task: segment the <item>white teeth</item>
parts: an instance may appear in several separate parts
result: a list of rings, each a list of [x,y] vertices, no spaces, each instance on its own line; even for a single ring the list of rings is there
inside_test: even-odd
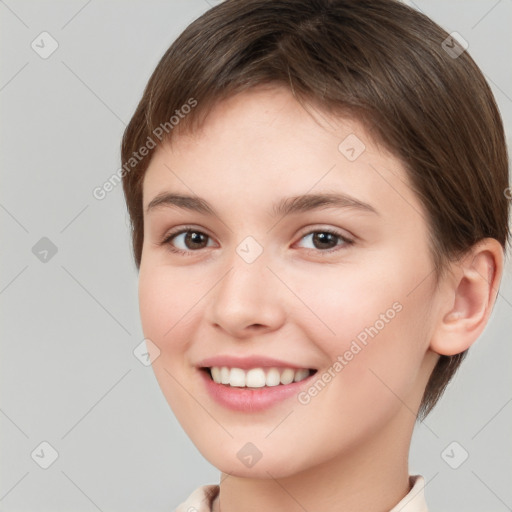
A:
[[[309,370],[305,369],[301,369],[296,372],[295,371],[294,382],[298,382],[304,379],[309,376]]]
[[[220,368],[218,367],[212,367],[211,370],[212,377],[215,382],[220,382],[222,381],[221,374],[222,373]]]
[[[292,369],[285,369],[282,373],[280,379],[281,384],[289,384],[294,381],[295,371]]]
[[[271,368],[267,373],[266,378],[266,385],[269,386],[276,386],[280,384],[280,375],[279,370],[275,368]]]
[[[220,370],[220,381],[216,380],[215,382],[219,382],[223,384],[229,384],[230,380],[230,372],[229,368],[223,366]],[[213,368],[212,366],[212,370],[213,372]]]
[[[245,386],[254,388],[255,387],[264,387],[266,383],[266,379],[265,372],[260,368],[255,368],[249,370],[245,375]]]
[[[229,385],[233,387],[241,387],[258,388],[266,386],[271,387],[276,386],[280,384],[285,385],[294,382],[302,381],[310,375],[310,370],[306,369],[295,370],[290,368],[283,369],[273,368],[266,369],[262,368],[253,368],[246,371],[239,368],[217,367],[210,367],[212,379],[217,383]]]
[[[245,373],[242,369],[236,368],[232,368],[230,372],[229,380],[229,384],[232,386],[237,387],[245,387],[246,385],[246,378]]]

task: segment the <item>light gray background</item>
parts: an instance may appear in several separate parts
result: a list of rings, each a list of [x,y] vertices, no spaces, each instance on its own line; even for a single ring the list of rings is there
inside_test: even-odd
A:
[[[210,5],[204,0],[160,1],[26,1],[0,0],[1,43],[0,94],[1,116],[1,171],[0,216],[3,235],[0,292],[2,319],[1,396],[1,446],[0,511],[138,511],[170,511],[199,485],[218,482],[218,471],[202,458],[174,418],[149,367],[143,366],[132,352],[143,339],[137,303],[137,275],[131,256],[128,222],[121,185],[100,202],[91,193],[119,168],[119,147],[122,133],[158,60],[177,35]],[[498,301],[490,322],[439,405],[415,433],[410,458],[411,474],[422,473],[427,481],[426,492],[431,511],[512,511],[511,458],[512,393],[511,378],[512,272],[509,259]],[[512,132],[512,69],[509,58],[512,47],[512,0],[470,1],[418,1],[413,4],[451,32],[458,31],[469,43],[469,50],[489,80],[503,115],[509,137]],[[48,59],[42,59],[30,46],[42,31],[48,31],[60,46]],[[47,469],[40,468],[30,455],[45,440],[58,451],[58,459]],[[33,254],[32,247],[43,237],[49,238],[59,251],[44,264]],[[470,457],[457,469],[452,469],[442,457],[443,450],[455,440],[459,444],[451,454],[456,463],[466,449]]]

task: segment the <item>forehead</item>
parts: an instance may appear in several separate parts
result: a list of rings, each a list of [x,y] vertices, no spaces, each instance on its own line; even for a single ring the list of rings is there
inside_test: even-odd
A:
[[[368,143],[375,143],[357,119],[333,115],[310,104],[302,105],[293,95],[289,89],[278,85],[259,85],[219,101],[207,112],[205,121],[193,131],[189,130],[187,124],[183,134],[178,132],[165,146],[177,153],[193,152],[199,143],[204,148],[209,142],[216,146],[222,142],[224,146],[229,145],[231,150],[228,154],[235,155],[238,149],[243,149],[244,158],[248,158],[252,155],[258,155],[261,159],[267,155],[264,149],[273,150],[272,154],[281,154],[289,148],[312,147],[322,150],[327,147],[336,154],[340,136],[344,133],[356,133]],[[202,106],[198,105],[194,113],[200,112]]]
[[[260,88],[245,91],[218,103],[209,113],[200,129],[192,133],[180,134],[170,143],[163,144],[156,149],[146,173],[143,184],[143,198],[144,210],[156,195],[166,190],[209,198],[213,201],[256,206],[267,198],[271,201],[284,195],[300,195],[312,191],[346,192],[364,201],[396,200],[401,197],[402,206],[422,208],[408,186],[408,177],[401,162],[377,144],[357,120],[332,116],[322,111],[303,108],[286,88]]]

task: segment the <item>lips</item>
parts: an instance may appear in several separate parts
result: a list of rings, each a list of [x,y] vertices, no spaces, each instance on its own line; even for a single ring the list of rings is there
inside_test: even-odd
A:
[[[274,367],[281,368],[289,368],[295,370],[305,369],[310,370],[317,370],[306,364],[302,364],[284,360],[285,359],[277,359],[259,355],[255,355],[248,357],[238,357],[226,355],[219,355],[200,361],[196,366],[199,368],[226,367],[231,368],[239,368],[244,370],[248,370],[254,368],[270,368]]]
[[[204,360],[200,364],[200,369],[207,371],[214,382],[235,387],[246,387],[251,388],[270,387],[280,385],[285,385],[295,382],[299,382],[317,371],[316,370],[285,361],[264,356],[253,356],[245,358],[236,358],[232,356],[216,356],[216,357]]]
[[[261,356],[254,356],[243,358],[231,356],[216,356],[201,361],[196,365],[208,392],[215,401],[223,406],[236,411],[255,413],[277,405],[291,398],[311,382],[311,377],[317,370],[295,362]]]

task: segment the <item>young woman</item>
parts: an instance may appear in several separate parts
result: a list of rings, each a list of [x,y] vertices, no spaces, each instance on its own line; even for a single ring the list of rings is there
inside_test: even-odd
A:
[[[508,237],[508,163],[502,124],[492,93],[464,46],[425,16],[394,0],[226,0],[189,25],[161,59],[125,132],[122,145],[123,187],[132,224],[134,256],[139,273],[139,298],[142,324],[158,382],[177,419],[205,458],[222,472],[220,485],[202,485],[176,509],[180,511],[318,511],[415,512],[427,510],[423,493],[424,479],[408,472],[408,451],[415,421],[429,414],[470,347],[482,333],[496,300]]]

